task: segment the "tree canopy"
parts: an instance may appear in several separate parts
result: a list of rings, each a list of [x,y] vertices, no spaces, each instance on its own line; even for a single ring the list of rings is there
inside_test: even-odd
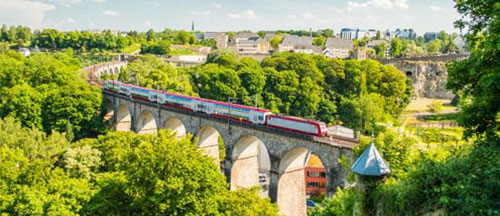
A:
[[[43,130],[48,133],[54,131],[74,133],[75,138],[94,136],[102,131],[102,125],[98,114],[102,98],[100,90],[96,87],[92,87],[87,83],[81,70],[79,61],[73,57],[71,52],[48,54],[36,54],[27,59],[18,53],[10,51],[0,55],[0,93],[0,117],[13,117],[26,127],[35,127]]]
[[[95,139],[85,139],[71,144],[63,135],[56,132],[48,136],[36,128],[25,129],[11,117],[0,120],[0,194],[0,212],[15,215],[103,215],[131,215],[140,214],[157,215],[161,214],[174,215],[277,215],[277,207],[267,199],[261,199],[256,189],[248,189],[229,191],[225,178],[219,171],[218,167],[210,157],[202,155],[189,137],[178,140],[173,133],[161,131],[158,136],[149,135],[139,136],[132,133],[110,133]]]
[[[191,76],[194,91],[202,97],[224,101],[235,97],[238,103],[267,108],[274,112],[314,119],[318,119],[332,123],[342,121],[349,127],[364,130],[364,124],[355,124],[352,118],[363,119],[367,118],[354,110],[340,108],[349,101],[355,103],[361,96],[375,98],[377,106],[381,108],[380,116],[377,120],[398,116],[409,101],[408,89],[412,88],[411,83],[406,82],[406,77],[398,70],[391,66],[385,66],[374,60],[367,60],[363,61],[331,59],[318,55],[311,55],[296,53],[279,53],[264,59],[260,64],[255,60],[247,58],[240,58],[231,51],[221,50],[210,54],[206,64],[186,69]],[[367,106],[359,105],[359,109],[366,110]]]

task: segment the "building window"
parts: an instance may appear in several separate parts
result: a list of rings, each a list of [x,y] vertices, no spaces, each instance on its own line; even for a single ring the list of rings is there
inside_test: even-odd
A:
[[[326,177],[326,173],[324,172],[311,171],[307,171],[307,176],[310,177]]]
[[[324,188],[326,187],[326,183],[322,182],[307,182],[307,187],[314,188]]]

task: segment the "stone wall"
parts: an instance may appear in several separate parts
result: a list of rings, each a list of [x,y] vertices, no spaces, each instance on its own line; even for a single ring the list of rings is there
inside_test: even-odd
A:
[[[415,61],[405,60],[403,61],[392,61],[386,64],[394,66],[406,74],[407,77],[413,80],[414,95],[418,97],[432,98],[447,99],[451,99],[455,96],[450,90],[446,89],[447,76],[448,74],[446,66],[446,62],[440,61]]]
[[[455,96],[452,92],[446,89],[446,84],[448,72],[446,67],[446,63],[453,60],[461,60],[467,58],[468,54],[456,54],[452,55],[428,56],[407,58],[389,59],[376,59],[386,65],[393,65],[404,73],[405,73],[407,77],[413,80],[414,95],[417,97],[421,97],[443,99],[451,99]]]

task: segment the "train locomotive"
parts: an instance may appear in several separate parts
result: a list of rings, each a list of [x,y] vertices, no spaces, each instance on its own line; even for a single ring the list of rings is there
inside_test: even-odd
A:
[[[159,104],[163,106],[168,106],[180,109],[203,113],[224,118],[229,118],[250,123],[301,133],[319,136],[326,136],[328,131],[325,123],[323,122],[304,119],[295,117],[273,114],[270,110],[241,105],[195,97],[154,90],[116,81],[104,80],[104,87],[105,90],[124,95],[136,99]]]

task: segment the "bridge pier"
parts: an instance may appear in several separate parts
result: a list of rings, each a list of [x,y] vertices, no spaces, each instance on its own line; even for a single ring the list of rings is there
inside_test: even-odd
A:
[[[276,203],[278,199],[278,191],[279,171],[279,165],[281,161],[280,158],[276,157],[272,157],[270,158],[271,164],[269,186],[269,199],[270,197],[272,203]]]

